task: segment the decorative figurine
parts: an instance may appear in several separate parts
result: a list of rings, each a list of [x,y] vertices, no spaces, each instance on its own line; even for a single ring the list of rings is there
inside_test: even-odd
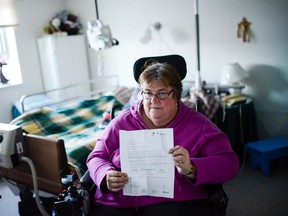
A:
[[[250,27],[251,23],[247,21],[247,20],[244,16],[242,20],[240,23],[238,23],[237,37],[240,38],[242,36],[243,43],[244,42],[250,42]]]

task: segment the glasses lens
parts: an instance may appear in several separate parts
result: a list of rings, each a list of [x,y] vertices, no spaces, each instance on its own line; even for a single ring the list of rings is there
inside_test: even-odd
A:
[[[144,92],[143,90],[142,94],[143,98],[149,100],[151,100],[153,96],[154,95],[150,92]]]
[[[162,92],[160,92],[156,94],[156,97],[161,100],[164,100],[168,98],[168,93]]]

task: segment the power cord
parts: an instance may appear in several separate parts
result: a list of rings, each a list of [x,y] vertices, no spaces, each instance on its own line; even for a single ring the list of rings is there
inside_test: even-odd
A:
[[[243,123],[242,105],[240,103],[239,110],[239,117],[240,127],[240,131],[241,145],[240,145],[243,149],[243,158],[242,165],[239,172],[240,175],[245,167],[246,161],[246,151],[244,138]]]
[[[43,216],[50,216],[45,209],[42,204],[40,199],[38,187],[36,171],[35,167],[31,159],[27,157],[23,156],[20,159],[25,162],[29,164],[32,174],[33,184],[34,188],[34,192],[37,206],[40,212]]]

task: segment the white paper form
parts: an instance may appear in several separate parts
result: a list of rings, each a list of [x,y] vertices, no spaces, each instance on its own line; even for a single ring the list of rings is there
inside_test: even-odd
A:
[[[173,128],[167,129],[152,129],[146,130],[126,131],[120,130],[120,151],[121,171],[128,173],[129,181],[125,186],[123,190],[124,195],[138,196],[145,195],[172,198],[174,197],[174,175],[175,169],[172,157],[168,152],[174,145],[173,132]]]

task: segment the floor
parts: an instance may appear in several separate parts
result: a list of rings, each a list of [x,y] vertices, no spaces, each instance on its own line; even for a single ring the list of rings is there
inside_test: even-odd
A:
[[[9,187],[9,183],[5,182],[7,181],[3,179],[0,179],[0,193],[1,197],[0,202],[1,216],[15,216],[19,215],[18,212],[18,202],[20,201],[20,197],[15,195]],[[17,191],[16,192],[17,194]]]
[[[270,164],[270,177],[265,176],[259,168],[253,170],[247,163],[236,178],[224,185],[225,190],[229,198],[229,202],[227,212],[227,216],[288,216],[288,186],[287,188],[288,180],[288,159],[273,161]]]
[[[2,178],[0,178],[0,193],[1,197],[0,202],[0,216],[15,216],[19,215],[18,207],[18,203],[22,201],[21,200],[19,195],[20,189],[16,186],[15,186],[14,182],[10,182]],[[30,211],[32,210],[39,212],[36,203],[31,203],[35,205],[31,205],[30,203],[29,207]],[[50,194],[46,193],[39,191],[41,197],[49,197],[53,196],[55,199],[55,196]]]

